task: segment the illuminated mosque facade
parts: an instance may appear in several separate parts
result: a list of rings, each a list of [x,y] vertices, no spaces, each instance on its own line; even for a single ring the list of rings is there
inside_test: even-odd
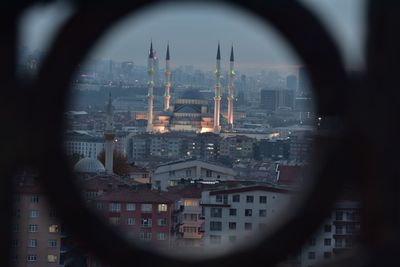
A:
[[[147,123],[147,132],[154,133],[159,133],[179,131],[187,131],[201,133],[211,132],[218,133],[221,131],[221,97],[222,93],[221,80],[221,60],[220,45],[218,44],[215,75],[216,79],[214,90],[214,106],[213,113],[209,106],[208,100],[204,98],[200,92],[190,89],[184,92],[182,96],[171,103],[171,94],[170,96],[171,82],[170,52],[168,44],[166,53],[165,80],[164,109],[160,114],[154,115],[154,94],[155,56],[152,43],[151,42],[148,60],[148,100]],[[234,54],[232,45],[230,60],[230,67],[228,81],[228,109],[227,113],[228,129],[233,129],[233,112],[234,94],[233,81],[235,77],[234,64]]]

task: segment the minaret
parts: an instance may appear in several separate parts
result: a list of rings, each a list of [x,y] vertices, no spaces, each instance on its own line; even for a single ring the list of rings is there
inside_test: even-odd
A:
[[[164,109],[165,111],[169,110],[170,106],[170,97],[171,99],[170,93],[170,89],[171,85],[170,81],[171,77],[170,63],[170,59],[169,44],[167,45],[166,60],[165,77],[166,77],[165,94],[165,100]]]
[[[113,114],[111,100],[111,93],[109,93],[109,99],[107,107],[106,120],[106,125],[104,134],[105,140],[105,165],[106,173],[109,174],[113,174],[113,144],[115,136],[114,130],[113,127]]]
[[[221,86],[220,82],[221,76],[221,62],[220,49],[220,45],[218,42],[218,47],[216,61],[216,68],[215,72],[216,80],[215,88],[214,105],[214,131],[215,133],[219,133],[221,128],[220,125],[220,112],[221,92]]]
[[[148,60],[148,103],[147,124],[147,132],[152,132],[153,130],[153,106],[154,98],[153,94],[154,82],[154,58],[152,41],[151,43]]]
[[[234,101],[234,92],[233,81],[235,77],[234,64],[234,57],[233,46],[232,44],[230,59],[230,68],[229,72],[228,89],[228,124],[230,129],[233,129],[233,123]]]

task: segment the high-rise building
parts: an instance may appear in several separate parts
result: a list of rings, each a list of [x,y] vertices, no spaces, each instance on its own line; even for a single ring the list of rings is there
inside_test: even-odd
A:
[[[304,67],[302,67],[299,69],[299,73],[298,90],[297,95],[302,96],[308,96],[310,93],[311,95],[311,84],[309,78],[308,70]]]
[[[298,88],[297,83],[297,77],[294,75],[289,75],[288,77],[287,75],[286,82],[286,88],[289,90],[291,90],[295,92],[297,89]]]

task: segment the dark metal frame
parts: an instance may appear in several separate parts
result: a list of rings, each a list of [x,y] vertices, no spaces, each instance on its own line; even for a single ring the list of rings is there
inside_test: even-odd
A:
[[[309,174],[317,178],[297,209],[276,230],[260,242],[226,255],[208,259],[180,259],[158,254],[132,244],[112,230],[89,209],[85,205],[63,152],[63,115],[68,99],[69,87],[75,68],[109,27],[128,14],[136,13],[148,5],[169,2],[137,0],[128,2],[120,1],[97,2],[93,1],[77,1],[77,10],[61,28],[41,68],[37,79],[30,85],[18,83],[15,71],[17,18],[30,1],[4,5],[0,12],[2,21],[0,25],[2,37],[0,41],[0,76],[4,88],[0,102],[0,121],[5,128],[1,128],[2,154],[0,158],[0,208],[3,218],[0,224],[0,266],[11,266],[7,263],[10,253],[11,228],[12,178],[20,166],[29,165],[37,169],[52,205],[58,209],[61,220],[76,237],[100,259],[115,266],[125,266],[134,264],[140,266],[221,266],[258,265],[269,266],[285,259],[288,254],[295,253],[329,213],[344,181],[365,175],[364,179],[355,179],[365,196],[363,204],[369,212],[364,212],[364,231],[362,240],[367,248],[382,246],[395,239],[389,238],[381,240],[377,236],[388,228],[394,236],[398,235],[398,210],[399,202],[396,196],[398,189],[397,172],[389,168],[383,172],[392,179],[383,178],[378,182],[372,178],[371,174],[379,174],[374,165],[364,165],[378,162],[380,167],[387,166],[387,157],[381,149],[382,145],[391,152],[396,152],[396,147],[387,142],[376,141],[376,136],[382,137],[376,130],[366,133],[363,120],[367,111],[366,107],[377,106],[375,101],[380,98],[383,110],[375,114],[377,121],[383,116],[393,117],[386,103],[396,104],[400,98],[390,90],[374,90],[382,78],[392,71],[381,67],[389,66],[396,67],[390,56],[399,59],[394,46],[387,45],[390,38],[384,28],[388,26],[385,12],[390,10],[390,33],[397,31],[399,5],[392,1],[371,2],[370,17],[368,77],[361,75],[358,80],[352,79],[345,71],[336,44],[315,16],[298,2],[289,0],[271,1],[220,1],[240,8],[274,26],[289,43],[308,68],[315,94],[318,114],[323,117],[323,124],[317,132],[314,143],[313,165]],[[391,216],[390,227],[386,224],[376,224],[368,218],[374,215]],[[384,200],[375,203],[368,199],[371,189],[376,189]],[[357,99],[361,82],[365,85],[366,91],[375,97],[369,99],[364,95]],[[395,126],[386,122],[382,130],[391,131]],[[386,84],[392,87],[393,81],[388,79]],[[383,52],[378,49],[383,46],[387,50]],[[400,114],[398,108],[393,113]],[[382,249],[381,256],[387,251]],[[387,246],[393,250],[395,246]]]

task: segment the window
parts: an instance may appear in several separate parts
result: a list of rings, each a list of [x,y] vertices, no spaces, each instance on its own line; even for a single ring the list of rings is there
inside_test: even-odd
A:
[[[315,238],[311,238],[309,241],[309,246],[315,246],[316,244],[316,239]]]
[[[229,229],[232,230],[236,230],[236,222],[229,222]]]
[[[346,212],[346,220],[352,221],[353,219],[353,212]]]
[[[221,195],[216,195],[216,202],[218,203],[222,203],[223,201],[223,196]]]
[[[192,175],[190,168],[189,170],[186,170],[186,177],[191,177]]]
[[[331,258],[332,254],[331,252],[324,252],[324,259],[328,259]]]
[[[245,230],[252,230],[252,223],[245,223]]]
[[[343,234],[343,226],[341,225],[336,225],[336,229],[335,233],[338,234]]]
[[[245,216],[249,217],[252,216],[252,209],[245,209]]]
[[[166,240],[167,238],[167,237],[166,233],[164,233],[160,232],[160,234],[159,232],[157,236],[158,240]]]
[[[233,195],[232,198],[232,202],[240,202],[240,195]]]
[[[141,221],[141,226],[144,227],[151,227],[152,225],[152,219],[148,218],[142,218]]]
[[[342,248],[343,246],[343,240],[341,239],[335,239],[335,247],[338,248]]]
[[[353,246],[353,240],[350,238],[346,238],[345,241],[345,246],[348,248]]]
[[[110,203],[109,210],[109,211],[114,212],[120,212],[121,210],[121,204],[119,203]]]
[[[262,209],[260,210],[259,211],[259,217],[266,217],[267,216],[267,212],[266,209]]]
[[[213,244],[220,244],[221,242],[221,236],[219,235],[210,235],[210,243]]]
[[[328,224],[324,226],[324,232],[329,233],[331,232],[331,225]]]
[[[236,216],[237,214],[237,210],[235,209],[229,209],[229,215],[232,216]]]
[[[135,218],[127,218],[127,225],[135,225]]]
[[[229,242],[231,243],[235,243],[237,239],[236,236],[229,236]]]
[[[175,171],[169,171],[169,175],[170,177],[174,177],[175,175]]]
[[[212,177],[212,171],[210,170],[206,170],[206,177]]]
[[[141,211],[144,212],[152,212],[152,204],[141,204]]]
[[[184,220],[187,221],[197,221],[198,219],[198,215],[196,214],[195,214],[188,213],[184,214]]]
[[[126,206],[126,211],[135,211],[136,210],[136,206],[135,203],[127,203]]]
[[[330,246],[331,244],[331,239],[329,238],[325,238],[324,241],[324,245],[326,246]]]
[[[35,218],[39,217],[39,211],[37,210],[31,210],[30,213],[29,217],[31,218]]]
[[[246,197],[246,202],[249,203],[253,203],[254,201],[254,196],[249,195],[247,196]]]
[[[13,213],[14,217],[19,218],[20,218],[20,212],[21,214],[20,209],[15,209]]]
[[[336,220],[340,221],[343,220],[343,212],[341,211],[336,211]]]
[[[36,224],[29,224],[28,227],[28,232],[37,232],[38,230],[38,225]]]
[[[184,200],[184,206],[186,207],[190,207],[188,206],[192,207],[196,207],[200,205],[199,204],[197,200],[187,199]]]
[[[37,195],[32,195],[30,201],[32,203],[39,203],[39,196]]]
[[[51,209],[49,213],[49,215],[52,219],[53,218],[57,216],[56,210],[55,209]]]
[[[166,226],[167,224],[167,219],[165,218],[162,218],[158,219],[158,225],[161,226]]]
[[[49,255],[47,256],[48,262],[57,262],[57,256],[55,255]]]
[[[57,247],[57,240],[53,239],[49,239],[48,242],[48,247],[52,248]]]
[[[56,233],[60,230],[59,229],[58,225],[50,225],[49,228],[49,232],[52,233]]]
[[[110,217],[109,219],[109,223],[112,225],[119,225],[120,223],[120,217]]]
[[[308,252],[308,259],[313,259],[311,260],[315,259],[315,255],[316,257],[315,252]]]
[[[221,218],[222,216],[222,208],[211,208],[210,211],[210,216],[216,218],[214,217],[218,218]]]
[[[166,212],[168,209],[168,205],[166,204],[158,204],[158,212]]]
[[[102,210],[104,208],[104,204],[101,202],[97,202],[96,205],[96,207],[98,210]]]
[[[211,221],[210,224],[210,230],[213,231],[221,231],[222,229],[222,223],[220,222]]]
[[[27,257],[27,261],[32,262],[37,260],[37,255],[28,255]]]
[[[152,233],[150,232],[140,232],[140,236],[139,234],[141,240],[150,241],[152,238]]]
[[[12,241],[12,247],[16,248],[16,246],[17,248],[19,243],[18,240],[15,239],[13,240]]]
[[[267,203],[267,196],[260,196],[259,199],[259,203]]]
[[[346,225],[346,234],[353,234],[354,232],[354,225]]]

